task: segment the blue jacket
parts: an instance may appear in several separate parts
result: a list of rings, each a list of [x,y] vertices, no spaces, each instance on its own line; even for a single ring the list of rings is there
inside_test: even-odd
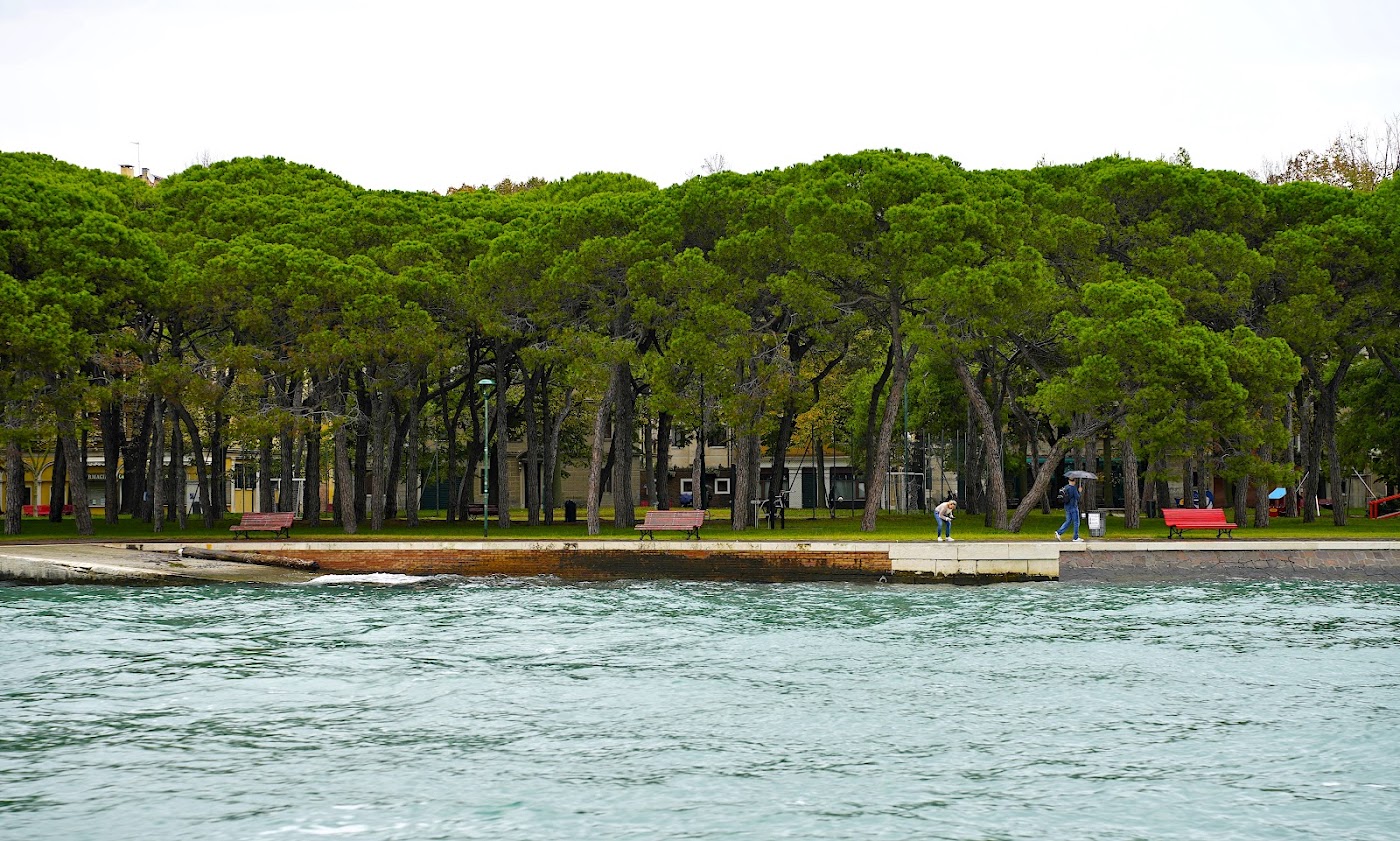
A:
[[[1080,500],[1080,492],[1076,485],[1067,484],[1063,490],[1064,500],[1064,506],[1067,510],[1072,509],[1077,510]]]

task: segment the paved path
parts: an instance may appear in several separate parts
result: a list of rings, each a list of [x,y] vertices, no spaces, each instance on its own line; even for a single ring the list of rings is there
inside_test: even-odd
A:
[[[0,578],[32,582],[136,584],[179,584],[225,582],[281,584],[305,582],[315,577],[317,573],[253,564],[188,558],[177,555],[173,545],[168,552],[128,549],[120,545],[104,544],[66,543],[67,544],[0,545]]]

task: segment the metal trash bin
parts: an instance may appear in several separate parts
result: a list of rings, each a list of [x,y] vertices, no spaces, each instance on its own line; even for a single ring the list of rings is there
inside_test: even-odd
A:
[[[564,521],[567,523],[574,523],[577,519],[577,504],[572,500],[566,500],[563,505],[564,513]]]
[[[1089,534],[1094,537],[1103,537],[1105,533],[1105,515],[1101,512],[1090,512],[1087,514]]]

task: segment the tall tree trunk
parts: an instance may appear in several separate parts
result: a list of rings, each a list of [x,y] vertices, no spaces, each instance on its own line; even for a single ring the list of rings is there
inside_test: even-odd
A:
[[[55,451],[52,461],[51,478],[48,503],[49,511],[47,518],[49,522],[61,522],[63,518],[63,508],[67,490],[67,453],[62,440],[55,441]]]
[[[1253,524],[1255,528],[1267,528],[1270,524],[1270,502],[1268,494],[1273,490],[1273,483],[1265,482],[1261,477],[1251,477],[1256,495],[1254,510]]]
[[[1270,523],[1270,516],[1269,511],[1270,505],[1269,494],[1274,486],[1272,482],[1267,483],[1269,487],[1265,487],[1265,481],[1256,475],[1253,479],[1256,490],[1256,496],[1254,508],[1254,528],[1267,528]],[[1257,455],[1260,463],[1267,465],[1272,464],[1273,458],[1272,447],[1266,444],[1259,448]],[[1263,409],[1263,416],[1266,423],[1273,422],[1275,415],[1273,406],[1266,405]]]
[[[409,412],[405,411],[401,416],[397,410],[398,401],[391,397],[388,419],[388,468],[387,472],[384,511],[386,522],[398,518],[399,506],[399,498],[398,489],[400,488],[405,467],[403,457],[408,429],[408,420]]]
[[[1309,388],[1304,393],[1305,400],[1300,406],[1301,423],[1303,436],[1301,443],[1303,464],[1305,472],[1302,484],[1301,497],[1301,516],[1304,523],[1311,523],[1317,518],[1317,498],[1321,469],[1321,437],[1317,427],[1319,414],[1311,389],[1313,383],[1309,382]],[[1306,382],[1314,379],[1311,370],[1304,378]]]
[[[1234,522],[1239,523],[1248,522],[1246,515],[1248,510],[1247,499],[1250,482],[1250,476],[1246,474],[1236,479],[1234,486]]]
[[[305,447],[304,457],[305,461],[302,506],[303,522],[310,526],[318,525],[322,517],[321,490],[321,456],[322,434],[320,423],[313,412],[311,421],[303,437]]]
[[[354,418],[355,422],[349,427],[349,432],[353,437],[353,461],[352,466],[355,476],[355,487],[357,492],[351,501],[355,508],[355,519],[357,524],[367,522],[368,518],[367,501],[369,497],[371,461],[370,454],[370,445],[372,437],[372,418],[374,413],[373,400],[364,381],[362,372],[357,371],[355,375],[355,396],[358,412]]]
[[[467,449],[466,464],[457,493],[459,509],[459,519],[467,519],[467,505],[477,499],[479,490],[475,478],[478,466],[482,466],[483,474],[482,487],[484,487],[486,467],[481,464],[485,413],[476,411],[477,402],[474,396],[471,401],[470,421],[471,425],[471,442]],[[475,395],[475,386],[471,390]]]
[[[148,484],[147,479],[150,441],[154,420],[155,395],[150,395],[146,398],[139,429],[136,435],[127,439],[122,459],[124,467],[121,496],[123,513],[150,523]]]
[[[762,499],[770,500],[779,495],[784,495],[790,488],[787,479],[786,457],[793,438],[797,414],[796,403],[790,399],[785,402],[771,459],[771,470],[768,484],[762,489]]]
[[[1175,506],[1171,502],[1168,478],[1168,463],[1165,453],[1158,452],[1153,460],[1154,486],[1154,492],[1158,505],[1159,517],[1161,510]]]
[[[1215,467],[1214,460],[1210,448],[1202,450],[1199,461],[1200,467],[1199,479],[1200,483],[1199,496],[1199,504],[1201,508],[1216,507],[1216,502],[1221,503],[1218,507],[1224,508],[1223,500],[1214,500],[1214,490]]]
[[[734,471],[731,497],[733,501],[731,517],[732,530],[739,531],[746,529],[753,524],[751,517],[753,510],[751,502],[753,498],[750,491],[751,481],[750,473],[752,461],[749,455],[749,446],[754,436],[736,431],[735,446],[732,463]]]
[[[968,404],[963,434],[963,444],[960,453],[962,460],[957,476],[957,481],[962,486],[960,490],[955,489],[954,494],[958,497],[960,512],[968,516],[979,513],[985,514],[987,510],[985,503],[986,495],[984,491],[982,457],[985,450],[984,446],[973,446],[971,442],[975,440],[981,443],[981,436],[978,430],[973,407]]]
[[[273,436],[269,434],[261,437],[259,441],[258,453],[257,506],[256,510],[260,512],[276,512],[276,503],[273,479]]]
[[[700,424],[696,431],[695,454],[692,464],[692,505],[695,510],[704,510],[708,507],[704,487],[706,468],[705,459],[709,421],[709,409],[704,393],[702,376],[700,383]]]
[[[863,441],[865,452],[865,461],[863,475],[866,489],[867,511],[870,507],[870,500],[875,499],[878,507],[878,500],[872,491],[875,487],[875,480],[877,441],[877,426],[876,419],[880,411],[882,397],[897,363],[895,343],[891,343],[880,375],[872,387],[865,419]],[[887,415],[889,407],[886,401],[885,406]],[[862,529],[866,530],[863,518]]]
[[[1123,481],[1125,528],[1134,530],[1140,528],[1141,501],[1139,487],[1140,478],[1136,451],[1131,439],[1125,435],[1120,440]]]
[[[1336,433],[1336,426],[1338,411],[1338,395],[1355,355],[1341,359],[1323,391],[1318,410],[1321,420],[1319,424],[1322,440],[1318,445],[1326,448],[1328,459],[1329,495],[1332,501],[1332,518],[1335,526],[1345,526],[1347,522],[1347,507],[1344,491],[1344,477]]]
[[[614,527],[631,529],[636,523],[632,476],[633,455],[632,446],[635,439],[635,398],[630,365],[624,362],[614,366],[613,373],[614,410],[613,441],[614,459],[612,477],[614,508]]]
[[[1193,504],[1193,497],[1195,474],[1194,458],[1189,456],[1182,460],[1182,496],[1180,500],[1180,506],[1184,508],[1196,507]]]
[[[77,534],[81,536],[90,536],[94,534],[93,524],[88,503],[86,457],[80,450],[75,430],[76,425],[74,416],[65,410],[61,412],[56,419],[59,442],[66,456],[68,486],[72,489],[73,505]]]
[[[174,407],[171,408],[171,460],[170,471],[172,487],[169,498],[173,505],[173,514],[179,530],[183,531],[188,528],[188,508],[186,502],[186,475],[184,465],[184,439]]]
[[[511,526],[510,513],[513,502],[510,491],[512,470],[509,449],[509,406],[506,397],[511,375],[511,361],[508,356],[504,361],[498,359],[496,397],[494,404],[495,419],[493,423],[495,440],[492,452],[495,463],[495,480],[491,495],[498,507],[497,526],[504,530]]]
[[[354,425],[347,415],[348,400],[343,387],[338,389],[334,399],[341,421],[336,425],[333,437],[335,467],[334,502],[335,512],[345,534],[353,534],[357,532],[359,520],[355,500],[364,495],[357,492],[358,485],[355,468],[351,463],[352,431]]]
[[[673,416],[668,412],[663,411],[658,414],[656,444],[656,460],[654,469],[653,484],[655,491],[653,502],[657,510],[669,510],[671,506],[669,481],[670,475],[670,456]]]
[[[116,525],[119,521],[121,502],[119,472],[121,464],[122,424],[120,398],[115,398],[103,404],[100,410],[99,419],[103,442],[104,476],[104,522],[109,525]]]
[[[1336,413],[1334,409],[1327,413],[1324,419],[1323,432],[1327,456],[1329,495],[1332,505],[1332,523],[1337,526],[1345,526],[1347,522],[1347,507],[1344,489],[1344,477],[1336,434]]]
[[[533,369],[526,369],[522,364],[523,382],[522,408],[524,417],[526,458],[524,488],[527,526],[535,526],[541,523],[542,489],[538,394],[543,373],[543,366],[537,366]]]
[[[163,532],[165,513],[165,493],[166,485],[164,473],[165,405],[163,398],[157,395],[155,399],[150,451],[150,461],[148,469],[148,486],[149,508],[153,530],[157,533]]]
[[[986,521],[988,527],[1005,531],[1009,526],[1000,428],[992,413],[991,407],[974,378],[965,358],[954,353],[952,359],[955,372],[979,424],[982,456],[988,481]]]
[[[573,408],[574,388],[570,386],[565,389],[563,406],[558,414],[554,417],[545,453],[543,471],[547,481],[545,503],[545,521],[552,524],[554,511],[558,501],[555,497],[555,477],[559,472],[558,455],[563,427]]]
[[[210,434],[210,504],[216,519],[221,519],[230,508],[228,486],[226,433],[228,418],[222,411],[216,410],[213,415]]]
[[[6,456],[5,513],[5,534],[13,536],[21,534],[24,497],[26,486],[26,472],[23,456],[23,451],[16,439],[12,438],[5,443]]]
[[[705,502],[703,490],[704,486],[704,475],[705,433],[702,421],[702,426],[696,430],[695,453],[692,463],[691,475],[692,481],[692,507],[697,510],[705,508]],[[702,418],[704,414],[702,410]]]
[[[188,429],[196,472],[198,498],[204,528],[212,528],[214,521],[209,483],[209,471],[205,461],[203,447],[195,420],[183,404],[174,404],[173,409],[175,417]]]
[[[642,485],[640,502],[644,505],[654,506],[656,501],[656,490],[654,466],[654,425],[650,415],[644,415],[638,425],[641,433],[641,468],[640,473]]]
[[[917,351],[917,344],[911,343],[907,351],[903,349],[901,332],[897,326],[892,332],[891,357],[894,361],[893,375],[873,458],[873,463],[867,471],[871,478],[867,485],[865,506],[860,531],[870,532],[875,530],[877,515],[889,467],[893,430],[899,413],[910,364]],[[1001,488],[1001,520],[1005,522],[1005,498],[1004,485],[999,479],[998,484]],[[897,311],[891,317],[898,319]]]
[[[1039,438],[1036,428],[1030,427],[1029,436],[1031,451],[1031,478],[1027,485],[1029,489],[1042,464],[1040,459]],[[1041,513],[1047,515],[1051,513],[1049,494],[1041,495]]]
[[[385,520],[385,498],[388,475],[389,399],[387,392],[381,391],[372,397],[372,414],[370,420],[370,452],[371,464],[369,472],[370,492],[370,527],[372,531],[382,531]]]
[[[591,536],[597,536],[601,530],[601,516],[600,511],[602,476],[608,417],[611,411],[617,377],[610,377],[608,388],[600,400],[595,413],[592,436],[587,494],[587,533]]]
[[[446,389],[442,390],[441,403],[441,411],[444,422],[446,441],[447,484],[449,489],[449,497],[446,509],[445,519],[448,524],[456,522],[462,509],[463,484],[468,473],[455,474],[458,457],[458,430],[467,400],[472,391],[470,387],[462,389],[460,398],[453,404],[449,403],[449,395]],[[454,476],[458,476],[458,480],[453,482]]]
[[[1295,423],[1295,406],[1302,384],[1300,383],[1293,393],[1285,407],[1285,425],[1288,435],[1288,441],[1286,454],[1287,464],[1296,470],[1298,463],[1298,454],[1295,442],[1296,437],[1294,433]],[[1291,477],[1285,481],[1286,491],[1283,512],[1286,517],[1294,517],[1298,515],[1298,508],[1296,488],[1296,482]]]
[[[295,377],[279,377],[277,381],[278,401],[285,414],[285,418],[277,435],[280,452],[280,467],[276,511],[281,512],[295,512],[295,488],[294,477],[296,436],[292,420],[294,414],[295,392],[299,390],[299,383]]]
[[[426,381],[420,377],[418,395],[409,402],[406,434],[405,479],[406,488],[405,497],[405,514],[406,522],[409,527],[417,527],[420,523],[420,502],[421,492],[420,472],[422,412],[428,398]]]

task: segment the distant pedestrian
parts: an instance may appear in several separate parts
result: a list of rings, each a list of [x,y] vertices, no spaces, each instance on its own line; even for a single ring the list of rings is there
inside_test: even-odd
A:
[[[1061,541],[1063,533],[1073,525],[1073,542],[1082,542],[1079,533],[1080,516],[1079,512],[1080,492],[1077,486],[1078,479],[1070,478],[1066,486],[1062,489],[1061,494],[1064,500],[1065,512],[1065,521],[1055,532],[1056,539]]]
[[[954,500],[947,500],[937,506],[934,511],[938,533],[937,541],[942,542],[946,531],[947,541],[952,542],[951,528],[958,502]]]

